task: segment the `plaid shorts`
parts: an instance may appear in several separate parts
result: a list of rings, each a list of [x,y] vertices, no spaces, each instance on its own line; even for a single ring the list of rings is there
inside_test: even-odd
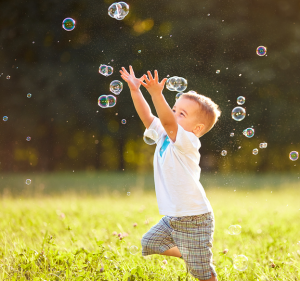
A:
[[[154,254],[160,254],[169,249],[177,246],[183,258],[187,265],[189,272],[196,278],[204,280],[211,278],[211,272],[217,277],[212,261],[212,250],[211,252],[213,238],[214,226],[214,217],[212,213],[206,213],[201,215],[178,217],[165,216],[143,236],[141,243],[142,243],[142,255],[144,256]]]

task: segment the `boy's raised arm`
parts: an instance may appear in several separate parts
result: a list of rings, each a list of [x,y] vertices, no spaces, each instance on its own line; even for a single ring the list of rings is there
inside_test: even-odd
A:
[[[151,112],[151,110],[147,102],[143,96],[140,90],[141,81],[145,80],[144,79],[143,77],[139,78],[136,78],[133,70],[132,66],[129,66],[130,73],[128,73],[126,69],[123,67],[120,71],[122,79],[127,82],[130,89],[132,99],[136,110],[141,120],[146,128],[148,129],[152,122],[154,118],[154,116]]]

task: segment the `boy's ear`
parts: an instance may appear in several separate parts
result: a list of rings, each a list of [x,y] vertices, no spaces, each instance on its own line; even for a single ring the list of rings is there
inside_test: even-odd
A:
[[[193,132],[195,135],[200,135],[201,131],[204,129],[205,125],[203,124],[197,124],[194,129]]]

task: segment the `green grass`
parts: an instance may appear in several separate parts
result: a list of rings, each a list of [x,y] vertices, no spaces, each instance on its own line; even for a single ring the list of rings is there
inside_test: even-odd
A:
[[[144,178],[110,175],[91,191],[88,183],[99,181],[99,177],[95,174],[86,176],[96,179],[84,183],[84,174],[77,178],[78,186],[77,192],[72,192],[66,177],[59,175],[49,177],[46,181],[46,175],[32,177],[32,187],[39,179],[47,188],[42,191],[27,186],[27,192],[8,192],[9,180],[3,185],[6,175],[2,180],[2,195],[0,202],[0,280],[186,280],[186,270],[184,260],[156,255],[145,257],[141,256],[140,239],[160,218],[154,191],[138,189],[137,186],[151,186],[151,177]],[[296,245],[300,239],[300,187],[298,178],[290,175],[284,176],[258,176],[210,176],[206,180],[211,182],[206,192],[215,212],[216,224],[213,249],[214,261],[219,280],[300,280],[300,245]],[[242,254],[248,257],[248,268],[244,271],[237,271],[232,265],[232,258]],[[64,182],[67,187],[64,194],[56,195],[45,190],[55,186],[55,181],[59,183]],[[234,236],[228,234],[228,226],[238,224],[242,226],[242,234]],[[121,240],[113,235],[113,231],[129,234]],[[137,246],[140,250],[135,254],[130,253],[130,246]],[[23,175],[14,176],[14,181],[23,180]],[[255,189],[248,189],[251,182],[256,182]],[[187,280],[196,280],[189,275]],[[167,260],[168,264],[164,265],[162,260]],[[101,187],[106,186],[105,191],[101,191]],[[224,249],[228,249],[228,253],[224,255]],[[131,192],[130,196],[125,195],[127,191]],[[241,184],[242,179],[248,184]],[[110,181],[116,184],[111,186]]]

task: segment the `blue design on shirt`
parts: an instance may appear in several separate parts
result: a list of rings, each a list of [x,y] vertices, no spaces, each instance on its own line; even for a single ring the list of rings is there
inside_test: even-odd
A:
[[[162,147],[161,147],[159,152],[161,157],[162,157],[163,154],[166,149],[170,143],[170,141],[168,135],[167,135],[163,143]]]

